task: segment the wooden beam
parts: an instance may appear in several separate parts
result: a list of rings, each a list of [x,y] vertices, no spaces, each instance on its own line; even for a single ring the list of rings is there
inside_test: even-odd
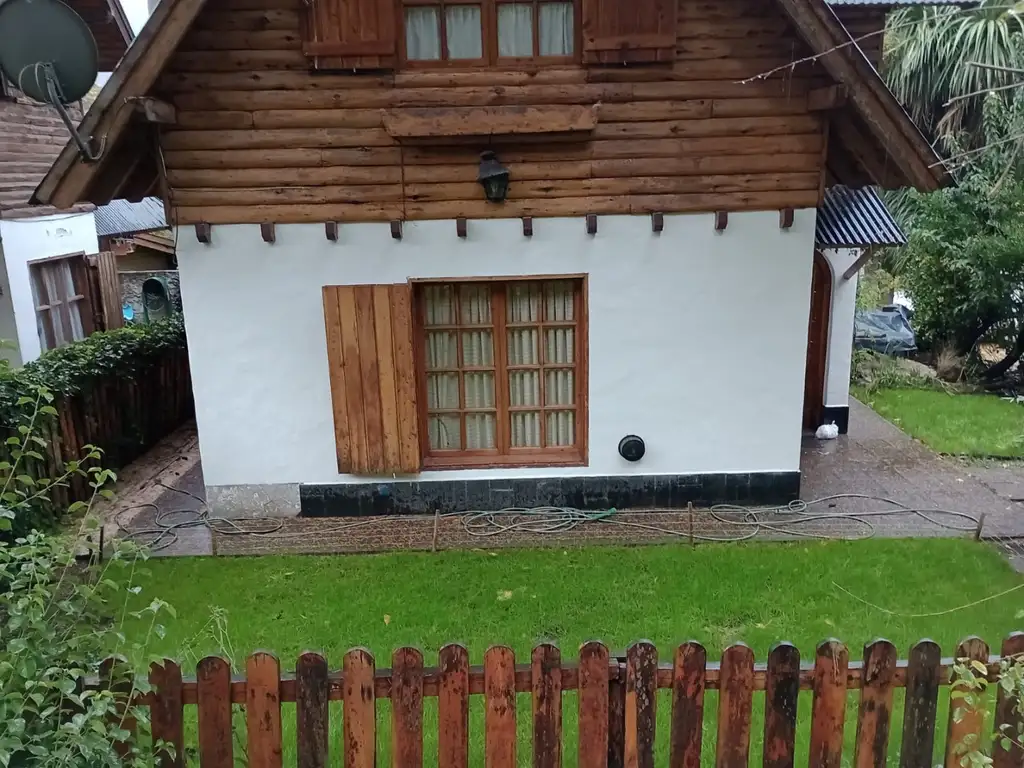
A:
[[[901,173],[903,180],[923,191],[931,191],[948,182],[949,176],[938,156],[888,88],[877,72],[856,45],[850,45],[850,36],[830,7],[815,0],[776,0],[803,39],[832,78],[847,88],[851,106],[866,123]],[[841,119],[839,125],[849,122]]]
[[[177,121],[176,108],[171,104],[152,97],[142,97],[135,100],[134,103],[136,112],[142,114],[147,121],[153,123],[167,125],[175,125]]]
[[[664,218],[662,213],[657,212],[651,214],[652,231],[655,233],[662,233],[664,226]]]
[[[724,211],[716,211],[714,215],[714,230],[717,232],[722,232],[728,227],[728,212]]]
[[[832,110],[844,105],[847,99],[847,91],[845,87],[840,85],[832,85],[810,90],[807,97],[807,109],[812,112]]]
[[[847,149],[851,158],[862,167],[873,184],[886,188],[898,187],[902,176],[891,154],[866,135],[850,120],[836,120],[833,129],[836,139]]]
[[[198,242],[205,244],[210,244],[211,240],[211,227],[209,223],[203,222],[195,224],[195,231]]]
[[[794,219],[794,209],[789,207],[780,209],[780,229],[787,230],[792,227]]]
[[[597,123],[597,110],[594,106],[551,105],[545,106],[452,107],[397,109],[383,113],[383,124],[388,134],[395,138],[438,138],[458,136],[484,136],[584,132],[593,130]]]
[[[872,246],[864,249],[854,262],[845,270],[842,276],[842,280],[846,281],[850,279],[859,272],[864,265],[871,259],[876,251]]]
[[[463,239],[467,237],[467,218],[460,217],[456,219],[456,226],[457,236]]]
[[[597,214],[586,214],[586,230],[587,234],[591,235],[595,235],[597,232]]]
[[[533,237],[533,218],[530,216],[523,216],[522,219],[523,235],[526,237]]]
[[[275,224],[272,222],[265,222],[260,224],[261,236],[264,241],[270,244],[276,243],[276,235]]]
[[[325,233],[328,240],[332,242],[337,242],[338,238],[338,229],[339,231],[338,222],[325,222]]]
[[[116,147],[134,111],[122,108],[126,101],[146,96],[202,7],[206,0],[167,0],[157,4],[153,13],[110,77],[82,122],[79,130],[85,136],[103,136],[108,152]],[[65,208],[89,197],[88,190],[90,184],[104,164],[105,156],[96,162],[83,162],[74,141],[69,141],[37,188],[33,201],[42,204],[50,204]]]
[[[390,225],[391,235],[394,239],[401,240],[403,235],[402,228],[402,220],[391,220]]]

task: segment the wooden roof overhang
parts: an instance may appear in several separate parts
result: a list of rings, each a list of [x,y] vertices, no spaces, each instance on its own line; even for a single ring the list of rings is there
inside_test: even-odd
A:
[[[33,203],[66,206],[83,201],[103,204],[117,196],[135,200],[152,193],[163,197],[161,163],[153,114],[141,108],[166,64],[202,8],[204,0],[162,0],[82,121],[82,133],[103,138],[107,148],[99,161],[91,163],[82,159],[70,140],[33,195]],[[827,163],[831,180],[853,186],[872,184],[888,188],[910,186],[922,191],[936,190],[952,181],[941,160],[824,0],[775,0],[812,52],[810,59],[819,62],[847,96],[843,104],[831,112]],[[150,121],[141,119],[140,112],[146,112]]]

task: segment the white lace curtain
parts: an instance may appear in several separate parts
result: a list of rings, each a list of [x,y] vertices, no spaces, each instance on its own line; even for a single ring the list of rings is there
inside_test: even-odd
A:
[[[485,449],[496,448],[497,412],[491,287],[484,285],[438,285],[425,288],[425,351],[427,375],[428,438],[431,448],[440,450]],[[506,335],[508,380],[510,445],[515,448],[575,445],[575,330],[573,325],[558,325],[575,321],[574,292],[572,282],[510,283],[506,292]]]
[[[498,3],[497,10],[498,57],[568,56],[573,53],[574,12],[572,2],[543,2],[536,5],[538,19],[534,19],[535,7],[532,2],[522,3]],[[477,60],[483,58],[481,7],[477,5],[444,5],[445,35],[449,60]],[[441,30],[442,5],[434,6],[408,6],[405,10],[406,55],[411,60],[431,61],[442,59]],[[536,53],[534,49],[534,23],[538,24]]]

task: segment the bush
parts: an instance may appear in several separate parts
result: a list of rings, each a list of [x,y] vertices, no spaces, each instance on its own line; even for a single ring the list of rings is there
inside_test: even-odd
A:
[[[127,326],[114,330],[95,333],[83,340],[48,351],[35,360],[18,369],[7,366],[0,368],[0,424],[11,426],[16,425],[24,407],[17,404],[23,397],[33,397],[35,388],[41,386],[57,396],[71,394],[88,389],[95,382],[109,376],[133,378],[146,369],[169,350],[185,348],[186,342],[182,315],[174,315],[169,318],[152,324]]]
[[[949,387],[935,377],[924,372],[925,366],[905,359],[884,355],[866,349],[854,349],[851,371],[851,383],[869,392],[881,389],[946,389]]]

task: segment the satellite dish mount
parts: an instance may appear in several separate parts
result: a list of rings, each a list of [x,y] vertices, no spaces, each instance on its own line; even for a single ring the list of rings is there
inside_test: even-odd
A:
[[[98,70],[98,54],[95,41],[87,25],[75,11],[59,0],[0,0],[0,72],[27,96],[37,101],[49,104],[56,109],[84,159],[94,162],[100,158],[103,149],[89,137],[83,137],[79,132],[66,106],[82,99],[94,84]]]
[[[56,109],[78,148],[81,155],[86,161],[93,162],[99,160],[102,153],[102,147],[91,137],[83,137],[79,132],[73,121],[64,101],[59,80],[54,67],[51,63],[39,63],[37,71],[45,81],[46,101]]]

